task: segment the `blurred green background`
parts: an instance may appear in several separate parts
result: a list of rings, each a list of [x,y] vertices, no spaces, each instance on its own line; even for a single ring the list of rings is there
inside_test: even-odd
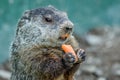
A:
[[[20,18],[22,14],[25,10],[32,9],[40,7],[43,7],[48,5],[52,5],[61,10],[67,12],[70,19],[75,25],[75,31],[76,33],[81,35],[85,34],[88,30],[94,27],[108,26],[112,27],[115,26],[119,26],[120,24],[120,0],[1,0],[0,5],[0,62],[2,62],[7,59],[10,55],[9,52],[9,48],[12,40],[13,40],[16,28],[17,23],[19,18]]]

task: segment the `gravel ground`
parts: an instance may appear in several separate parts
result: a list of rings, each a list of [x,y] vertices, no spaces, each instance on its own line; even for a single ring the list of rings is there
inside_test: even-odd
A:
[[[82,39],[85,43],[80,46],[82,46],[83,45],[86,50],[87,57],[86,60],[81,66],[79,70],[76,74],[76,78],[78,78],[75,80],[120,80],[120,28],[116,27],[112,28],[108,27],[104,27],[100,28],[96,28],[91,30],[85,35],[84,36]],[[86,46],[84,45],[87,44]]]
[[[79,69],[76,73],[76,80],[120,80],[120,28],[116,27],[113,28],[107,27],[106,26],[104,27],[92,29],[86,34],[81,37],[78,36],[80,35],[76,35],[76,37],[81,43],[80,47],[86,50],[86,56],[87,54],[86,61],[83,63],[82,63]],[[7,61],[0,65],[0,80],[8,80],[10,76],[10,70],[8,61]]]

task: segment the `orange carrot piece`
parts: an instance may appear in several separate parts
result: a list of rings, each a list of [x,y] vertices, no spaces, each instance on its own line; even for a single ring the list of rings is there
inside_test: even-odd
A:
[[[75,57],[75,62],[78,61],[78,58],[76,54],[71,45],[68,45],[62,44],[62,49],[63,49],[65,53],[72,53]]]

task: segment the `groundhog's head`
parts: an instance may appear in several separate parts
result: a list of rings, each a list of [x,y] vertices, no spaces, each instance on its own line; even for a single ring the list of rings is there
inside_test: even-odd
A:
[[[21,43],[26,43],[31,44],[29,43],[45,46],[57,46],[63,43],[71,36],[73,29],[73,24],[68,18],[67,14],[64,12],[58,10],[51,6],[47,6],[49,7],[35,9],[28,11],[25,12],[20,20],[18,24],[17,34],[16,35],[20,38],[18,38]]]

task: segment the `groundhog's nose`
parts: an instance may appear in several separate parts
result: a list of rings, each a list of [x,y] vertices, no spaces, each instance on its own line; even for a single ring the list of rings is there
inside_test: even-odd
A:
[[[70,21],[64,21],[61,25],[61,26],[65,31],[66,32],[71,32],[73,29],[73,23]]]
[[[69,33],[72,32],[73,28],[73,23],[71,21],[67,21],[64,25],[65,31]]]
[[[67,31],[72,31],[72,28],[68,26],[64,29]]]

